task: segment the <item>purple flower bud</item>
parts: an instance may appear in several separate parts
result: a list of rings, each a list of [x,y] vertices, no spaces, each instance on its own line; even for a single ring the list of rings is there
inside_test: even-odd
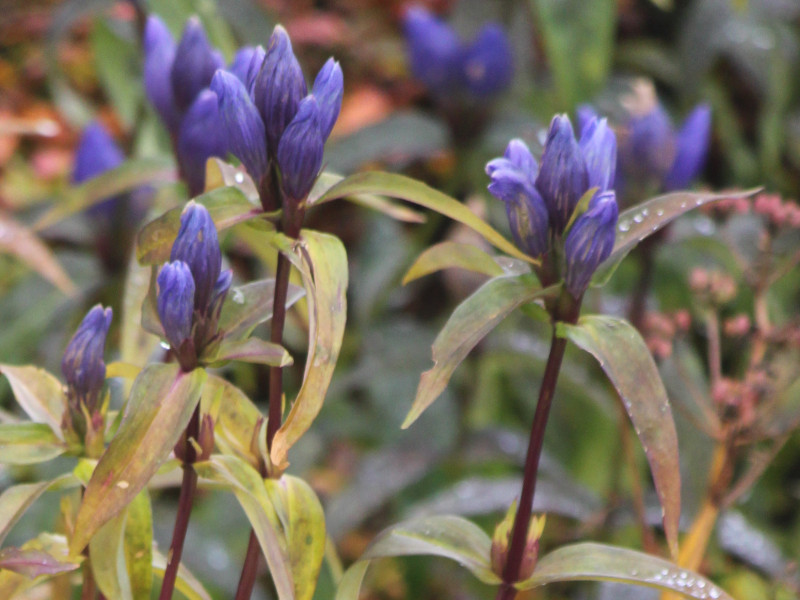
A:
[[[513,139],[509,143],[502,158],[494,159],[487,164],[486,169],[487,174],[491,177],[495,170],[502,169],[515,169],[520,171],[525,174],[531,185],[535,184],[536,177],[538,173],[538,165],[525,142],[520,139]]]
[[[538,176],[536,180],[536,187],[548,208],[550,216],[550,224],[557,234],[562,233],[582,195],[588,188],[588,177],[586,165],[581,149],[575,138],[569,118],[565,115],[558,115],[552,120],[545,144]]]
[[[167,128],[171,133],[176,134],[180,123],[180,114],[176,106],[172,90],[171,73],[176,51],[175,41],[163,21],[156,16],[149,16],[145,27],[143,43],[144,51],[144,65],[143,70],[145,93]]]
[[[549,239],[548,232],[549,217],[547,208],[539,193],[531,183],[526,173],[514,168],[495,168],[490,171],[488,164],[486,169],[492,180],[488,187],[489,191],[496,197],[504,202],[511,232],[517,246],[531,256],[536,257],[547,252]]]
[[[171,71],[171,78],[172,90],[176,105],[179,111],[183,112],[187,110],[199,93],[208,86],[216,70],[224,67],[224,61],[220,53],[213,49],[198,18],[193,16],[187,22],[180,41],[175,52],[175,56]]]
[[[91,309],[84,318],[68,344],[61,363],[61,369],[67,383],[70,393],[82,400],[91,411],[105,381],[106,367],[103,358],[106,338],[112,318],[112,308],[103,308],[99,303]]]
[[[311,93],[316,98],[319,108],[319,125],[323,141],[327,139],[331,132],[341,109],[343,94],[343,74],[339,63],[330,57],[316,77]]]
[[[177,260],[163,265],[157,279],[158,292],[157,299],[157,309],[165,334],[173,349],[178,350],[184,341],[191,338],[195,296],[195,285],[189,265],[182,261]]]
[[[576,219],[567,234],[564,246],[564,252],[566,260],[565,281],[566,288],[573,297],[577,299],[584,293],[596,269],[610,254],[614,246],[618,209],[614,191],[596,193],[590,202],[587,210]]]
[[[256,77],[253,89],[255,104],[260,112],[266,131],[268,149],[272,152],[277,151],[279,142],[285,130],[294,117],[301,101],[307,95],[307,86],[300,66],[293,52],[290,39],[284,28],[277,25],[270,38],[265,59],[260,71]]]
[[[412,7],[406,13],[404,19],[404,31],[408,47],[410,67],[413,74],[420,81],[434,94],[452,94],[454,84],[458,83],[458,72],[461,50],[461,43],[455,31],[422,7]]]
[[[75,160],[72,177],[73,183],[81,183],[117,167],[124,161],[124,155],[122,151],[106,130],[100,123],[95,121],[86,127],[81,136],[75,155]]]
[[[243,83],[229,72],[218,70],[212,81],[211,89],[219,98],[219,126],[229,151],[240,160],[256,183],[260,181],[266,172],[268,167],[266,140],[264,124]]]
[[[233,59],[226,70],[234,75],[247,87],[248,82],[248,76],[253,58],[259,48],[252,46],[246,46],[239,49],[236,53]]]
[[[701,104],[694,109],[686,119],[675,139],[675,158],[671,167],[664,180],[664,189],[668,191],[686,188],[698,174],[704,165],[708,149],[711,127],[711,111],[709,105]]]
[[[255,48],[247,72],[246,79],[244,82],[252,101],[254,97],[254,87],[256,78],[260,71],[266,56],[266,50],[260,45]]]
[[[485,97],[493,95],[504,90],[511,82],[513,74],[513,57],[508,39],[502,28],[495,24],[487,24],[480,31],[473,42],[465,48],[462,57],[462,76],[466,89],[477,97]]]
[[[202,193],[205,188],[206,161],[213,156],[225,158],[227,150],[223,133],[219,127],[218,97],[213,91],[206,89],[199,94],[183,118],[180,129],[177,148],[178,158],[181,165],[182,172],[188,184],[190,196],[194,197]]]
[[[226,269],[221,272],[213,289],[210,304],[211,311],[213,311],[217,308],[220,307],[232,283],[232,272],[230,269]]]
[[[600,117],[594,108],[588,104],[583,104],[577,108],[576,114],[577,118],[579,133],[583,136],[584,131],[593,119],[599,119]]]
[[[613,188],[615,176],[617,156],[617,146],[615,134],[608,125],[606,119],[592,119],[583,129],[579,144],[583,153],[588,175],[588,187],[599,187],[600,191],[604,191]]]
[[[182,213],[180,230],[172,247],[170,261],[184,261],[189,267],[194,283],[194,308],[203,313],[207,312],[213,293],[214,287],[220,275],[221,269],[221,255],[216,228],[207,209],[202,205],[190,201]]]
[[[322,164],[324,142],[318,122],[319,112],[317,101],[313,95],[309,95],[301,102],[296,115],[284,132],[277,150],[277,157],[284,192],[289,199],[295,201],[304,200],[313,186]]]
[[[632,118],[627,124],[625,131],[624,144],[621,145],[618,157],[618,168],[625,176],[626,180],[652,181],[660,184],[674,162],[675,153],[673,129],[668,116],[660,104],[655,104],[647,113]]]

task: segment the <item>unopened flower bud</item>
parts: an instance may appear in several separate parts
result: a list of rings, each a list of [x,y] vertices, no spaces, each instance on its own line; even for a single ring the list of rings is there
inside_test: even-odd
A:
[[[178,351],[184,342],[191,337],[193,319],[195,292],[195,284],[189,266],[183,261],[177,260],[163,266],[157,280],[158,287],[157,304],[157,311],[167,338],[174,350]]]
[[[487,188],[496,197],[504,202],[511,232],[517,246],[531,256],[536,257],[547,252],[549,239],[548,234],[548,212],[543,200],[536,189],[521,171],[514,169],[492,169],[491,174],[492,181]]]
[[[410,67],[414,76],[424,84],[432,93],[444,95],[452,92],[456,82],[461,50],[461,43],[455,31],[424,8],[412,7],[406,13],[404,19],[404,30],[408,45]]]
[[[496,24],[487,24],[479,32],[473,42],[464,49],[462,56],[462,75],[466,89],[477,97],[482,98],[493,95],[507,88],[511,81],[513,74],[513,56],[508,38],[502,28]]]
[[[675,139],[675,156],[669,171],[664,179],[664,189],[668,191],[686,188],[701,170],[706,160],[711,130],[711,111],[708,105],[703,104],[698,106],[691,112],[678,132]]]
[[[294,201],[304,200],[313,186],[322,164],[324,144],[319,125],[319,109],[315,96],[311,95],[303,99],[294,118],[284,132],[277,150],[277,157],[282,179],[282,186],[287,197]]]
[[[88,125],[82,133],[75,155],[75,160],[72,178],[73,183],[81,183],[117,167],[124,161],[124,155],[122,151],[106,130],[100,123],[95,121]]]
[[[99,303],[91,309],[84,318],[68,344],[61,362],[61,369],[66,381],[70,395],[83,403],[90,414],[93,412],[103,384],[105,380],[106,368],[103,358],[106,338],[112,318],[112,308],[103,308]]]
[[[255,80],[253,89],[255,104],[261,115],[266,130],[267,146],[271,152],[276,152],[283,133],[294,117],[301,101],[307,95],[307,86],[300,66],[293,52],[290,39],[285,29],[278,24],[270,37],[263,64]]]
[[[318,74],[313,85],[311,94],[316,98],[319,110],[319,128],[323,141],[327,139],[331,132],[341,109],[343,94],[343,74],[339,63],[330,57]]]
[[[208,86],[216,70],[224,67],[224,61],[220,53],[212,47],[198,18],[194,16],[187,21],[180,41],[176,49],[170,76],[173,96],[178,110],[182,112],[187,110],[199,93]]]
[[[225,139],[219,128],[218,96],[213,91],[205,89],[195,99],[182,121],[178,141],[177,151],[182,171],[189,188],[190,197],[194,197],[201,194],[205,188],[206,161],[213,156],[224,158],[227,153]]]
[[[144,57],[144,65],[143,69],[145,93],[165,125],[172,133],[176,135],[180,122],[180,114],[175,103],[172,87],[171,73],[176,51],[175,41],[168,29],[161,19],[156,16],[152,15],[147,18],[143,39]]]
[[[587,210],[575,220],[566,237],[564,251],[566,260],[565,281],[566,288],[575,299],[579,298],[587,288],[595,270],[610,254],[614,246],[618,209],[614,191],[595,194]]]
[[[615,176],[617,157],[617,146],[615,134],[608,125],[606,119],[592,120],[583,128],[579,144],[582,150],[587,169],[588,179],[588,187],[598,187],[601,192],[613,188]]]
[[[194,308],[203,313],[207,311],[213,292],[221,271],[221,255],[216,228],[207,209],[203,205],[190,201],[181,215],[181,226],[171,251],[170,261],[183,261],[188,267],[194,282]]]

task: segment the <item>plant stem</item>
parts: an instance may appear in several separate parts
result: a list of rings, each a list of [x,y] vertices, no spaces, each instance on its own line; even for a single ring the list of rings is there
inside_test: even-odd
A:
[[[88,547],[87,549],[87,559],[84,564],[83,569],[83,581],[81,593],[81,600],[94,600],[96,595],[96,583],[93,576],[90,560],[88,557]]]
[[[161,589],[159,600],[170,600],[172,597],[180,563],[197,483],[197,474],[193,467],[196,457],[195,449],[190,440],[199,438],[200,410],[199,404],[193,413],[186,430],[185,454],[183,464],[183,475],[178,507],[167,564]]]
[[[567,340],[557,336],[554,326],[551,342],[551,346],[542,381],[530,435],[524,471],[523,483],[519,502],[512,530],[507,558],[503,572],[503,581],[496,596],[496,600],[511,600],[517,595],[513,584],[520,578],[519,570],[523,559],[536,485],[538,470],[545,430],[556,385],[566,346]],[[570,307],[568,318],[563,320],[572,323],[576,321],[579,308],[579,302]]]
[[[271,323],[270,342],[282,344],[286,313],[286,303],[291,265],[288,259],[280,252],[277,260],[275,285],[273,303],[273,315]],[[268,417],[266,435],[267,452],[271,450],[273,440],[281,424],[282,418],[282,396],[283,388],[281,367],[270,367]],[[255,582],[258,563],[261,554],[259,543],[254,531],[251,530],[248,546],[236,594],[234,600],[246,600],[250,598]],[[263,465],[261,476],[267,476],[266,465]],[[299,233],[299,228],[290,233],[294,233],[291,237],[296,237]]]

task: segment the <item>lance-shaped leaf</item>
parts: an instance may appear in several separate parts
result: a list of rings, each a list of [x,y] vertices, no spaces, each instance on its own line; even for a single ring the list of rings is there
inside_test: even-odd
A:
[[[516,308],[523,304],[544,296],[551,292],[550,288],[542,290],[532,274],[517,276],[506,276],[491,278],[456,308],[445,326],[438,335],[433,345],[433,356],[434,366],[422,374],[413,404],[401,427],[408,428],[435,400],[443,392],[456,368],[476,345],[507,316]]]
[[[491,570],[490,557],[491,540],[487,534],[475,524],[463,518],[450,515],[437,515],[405,522],[393,526],[380,533],[365,551],[360,560],[350,567],[343,577],[338,588],[335,600],[357,600],[360,587],[370,561],[378,558],[417,555],[432,555],[452,559],[467,568],[481,581],[488,584],[499,584],[502,580]]]
[[[6,569],[23,575],[32,579],[42,575],[53,575],[74,570],[80,565],[73,562],[62,560],[42,550],[26,550],[19,548],[10,547],[0,550],[0,569]]]
[[[258,539],[265,556],[279,600],[294,600],[294,586],[286,542],[281,532],[281,524],[278,516],[267,493],[264,481],[255,469],[237,457],[214,455],[210,460],[198,463],[195,467],[200,477],[225,486],[232,490],[248,518]]]
[[[639,585],[677,592],[686,597],[702,600],[733,600],[728,594],[708,580],[694,572],[678,567],[673,563],[655,556],[623,548],[594,543],[580,543],[560,548],[540,558],[531,577],[515,585],[521,591],[555,582],[588,580],[595,581],[612,581]]]
[[[107,598],[113,598],[121,600],[133,600],[131,586],[126,563],[126,558],[124,550],[124,534],[127,518],[127,509],[123,510],[99,528],[89,542],[89,554],[91,561],[92,574],[99,589]]]
[[[398,221],[412,223],[422,223],[426,220],[425,216],[405,206],[393,202],[386,197],[373,194],[357,194],[344,197],[353,203],[382,213]],[[343,176],[327,172],[323,172],[317,179],[308,197],[306,203],[309,207],[318,205],[336,198],[329,198],[324,195],[329,189],[343,180]]]
[[[238,338],[247,335],[255,326],[272,318],[274,295],[274,279],[264,279],[255,281],[230,289],[222,308],[219,323],[219,329],[225,333],[226,337]],[[286,305],[287,309],[300,299],[305,293],[304,289],[290,284],[288,289]]]
[[[149,291],[151,269],[146,266],[140,266],[133,252],[128,261],[124,286],[120,332],[120,362],[135,365],[144,365],[155,350],[160,338],[142,327],[142,308]],[[106,365],[106,377],[111,379],[113,371],[111,363]],[[127,381],[124,384],[124,398],[128,395],[132,383]]]
[[[717,193],[705,193],[677,192],[655,197],[628,209],[619,214],[614,247],[610,255],[598,268],[593,278],[593,285],[605,285],[624,257],[641,241],[667,225],[678,217],[693,209],[717,200],[752,196],[762,188],[755,188],[744,191],[729,191]]]
[[[347,197],[354,194],[370,193],[399,198],[430,209],[440,213],[471,228],[481,235],[491,244],[505,253],[522,260],[534,263],[539,262],[525,254],[488,224],[477,216],[462,203],[412,178],[396,174],[372,171],[352,175],[332,187],[320,198],[319,203],[334,199]]]
[[[215,423],[215,441],[225,454],[235,454],[246,461],[252,466],[257,466],[259,457],[253,455],[251,444],[261,413],[249,398],[238,387],[227,381],[214,375],[209,375],[206,385],[207,392],[213,397],[220,394]]]
[[[25,422],[12,424],[0,424],[0,463],[15,464],[33,464],[50,460],[64,453],[66,449],[65,443],[59,439],[48,424],[41,423],[33,423]]]
[[[70,295],[75,293],[75,286],[50,249],[33,232],[0,210],[0,252],[14,255],[65,294]]]
[[[662,508],[665,533],[672,555],[676,558],[678,547],[678,524],[680,513],[680,477],[677,435],[666,391],[654,361],[638,331],[626,321],[610,316],[589,315],[580,318],[577,325],[558,324],[559,335],[564,336],[596,358],[616,389],[630,418],[646,454]]]
[[[0,494],[0,543],[1,545],[11,529],[27,510],[45,491],[67,489],[78,486],[80,482],[76,477],[70,474],[65,474],[53,480],[27,484],[20,484],[9,487]]]
[[[62,569],[54,565],[50,559],[45,559],[51,566],[43,566],[44,570],[54,570],[54,573],[42,572],[33,578],[22,575],[9,569],[0,568],[0,599],[9,600],[19,597],[22,592],[63,572],[73,570],[79,566],[82,557],[68,556],[66,538],[62,535],[47,533],[40,533],[37,537],[23,544],[19,550],[26,553],[40,552],[65,565],[69,563],[70,569]],[[35,571],[35,566],[31,566]]]
[[[174,167],[162,159],[145,158],[128,160],[117,168],[106,172],[78,186],[69,189],[34,225],[34,230],[39,231],[91,206],[106,199],[150,183],[175,181]]]
[[[179,592],[188,600],[212,600],[211,596],[204,588],[200,581],[181,563],[178,568],[177,578],[175,588]],[[163,580],[167,563],[166,557],[155,549],[153,549],[153,560],[152,567],[154,575]]]
[[[407,271],[402,281],[403,286],[414,280],[443,269],[455,267],[465,269],[492,277],[503,275],[503,268],[499,266],[493,257],[480,248],[474,245],[449,241],[445,241],[430,247],[421,254]]]
[[[149,494],[145,487],[127,507],[127,518],[124,536],[124,547],[133,600],[150,600],[151,596],[153,573],[153,524],[152,509]]]
[[[301,388],[286,419],[274,437],[271,449],[271,461],[281,469],[288,466],[287,458],[288,450],[306,432],[321,409],[337,361],[343,338],[347,310],[346,303],[346,290],[348,283],[348,269],[346,252],[340,240],[333,236],[310,230],[302,230],[300,244],[294,247],[289,257],[302,274],[309,305],[309,348]]]
[[[179,206],[168,211],[143,227],[137,236],[137,258],[141,265],[159,264],[169,260],[171,249],[180,228],[180,219],[184,206]],[[215,189],[198,197],[193,200],[206,207],[218,231],[229,228],[236,224],[256,218],[264,214],[261,207],[250,202],[243,192],[236,187],[229,186]]]
[[[144,487],[177,442],[199,401],[206,372],[200,368],[188,373],[180,371],[178,365],[152,365],[143,370],[134,383],[119,430],[100,460],[87,486],[76,520],[75,531],[70,543],[73,553],[79,553],[99,528],[122,510]]]
[[[0,371],[8,379],[15,397],[18,403],[29,417],[35,422],[48,424],[59,439],[63,439],[60,425],[67,403],[61,382],[47,371],[33,366],[16,366],[0,364]]]
[[[224,341],[216,347],[212,355],[204,355],[202,359],[215,365],[229,361],[234,360],[271,366],[284,367],[292,364],[293,360],[287,350],[281,345],[255,338],[249,338],[244,340],[234,341]]]
[[[265,481],[266,490],[272,500],[283,528],[294,586],[295,599],[300,600],[311,600],[314,594],[325,551],[326,539],[326,531],[324,514],[318,498],[309,485],[301,479],[284,474],[279,480],[269,479]]]

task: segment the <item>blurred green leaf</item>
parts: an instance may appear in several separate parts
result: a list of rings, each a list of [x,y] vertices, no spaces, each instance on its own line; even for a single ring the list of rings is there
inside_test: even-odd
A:
[[[280,468],[286,468],[288,451],[308,429],[321,408],[335,368],[342,342],[347,314],[346,293],[348,282],[348,268],[346,251],[341,241],[334,236],[310,230],[302,230],[298,245],[293,247],[289,258],[302,274],[309,310],[309,346],[303,383],[288,415],[273,439],[271,450],[271,461]]]
[[[413,404],[401,427],[407,428],[429,407],[444,390],[457,366],[464,360],[469,352],[512,311],[523,304],[545,296],[554,290],[547,288],[542,290],[534,275],[494,277],[484,284],[456,308],[434,342],[432,349],[433,367],[422,374]]]
[[[284,532],[294,585],[295,599],[300,600],[312,600],[325,552],[326,538],[325,517],[319,500],[309,485],[301,479],[284,474],[279,480],[269,479],[265,481],[265,486],[279,517]]]
[[[646,586],[658,589],[677,592],[687,597],[702,600],[734,600],[714,584],[697,573],[680,568],[673,563],[651,555],[623,548],[593,543],[580,543],[560,548],[540,558],[531,577],[515,585],[521,591],[556,582],[585,580],[600,581],[614,581]]]
[[[373,194],[355,194],[344,198],[353,203],[379,212],[399,221],[411,223],[420,223],[425,222],[425,216],[409,208],[391,201],[385,197]],[[343,180],[343,176],[323,171],[317,179],[307,199],[307,206],[312,207],[320,205],[334,198],[325,198],[325,194],[329,189]]]
[[[134,600],[150,600],[153,576],[153,534],[152,511],[149,493],[145,487],[127,507],[127,518],[124,536],[125,557]]]
[[[64,474],[52,480],[26,484],[20,484],[9,487],[0,494],[0,545],[6,537],[11,529],[28,509],[46,490],[68,489],[79,485],[79,480],[71,474]]]
[[[146,367],[134,383],[119,430],[101,458],[86,489],[76,520],[74,533],[69,545],[75,553],[80,552],[100,527],[117,514],[141,491],[178,441],[200,399],[200,393],[207,374],[203,369],[196,369],[189,373],[181,372],[177,364],[159,364]]]
[[[323,202],[338,198],[342,198],[355,194],[370,193],[399,198],[438,212],[473,229],[498,249],[516,258],[533,263],[538,262],[526,255],[463,204],[417,180],[401,175],[375,171],[351,175],[328,190],[318,202]]]
[[[94,534],[89,542],[89,553],[92,572],[97,585],[106,598],[113,598],[121,600],[133,600],[132,592],[126,562],[124,547],[124,534],[127,518],[127,510],[124,509],[100,527]]]
[[[34,231],[40,231],[74,214],[82,211],[106,199],[151,183],[175,181],[174,167],[162,158],[143,158],[141,159],[129,159],[119,166],[79,185],[68,189],[58,201],[52,204],[50,209],[36,221],[33,227]]]
[[[64,453],[66,449],[65,443],[56,436],[49,425],[42,423],[26,423],[0,424],[0,463],[13,464],[34,464],[50,460]]]
[[[229,291],[221,310],[219,322],[219,329],[225,333],[226,337],[240,338],[249,334],[255,326],[272,318],[274,295],[274,279],[270,278],[250,282],[240,286],[232,287]],[[305,295],[305,289],[290,284],[288,289],[286,307],[288,308]]]
[[[293,364],[293,358],[283,346],[256,338],[249,338],[241,341],[223,341],[211,356],[202,356],[203,360],[215,363],[232,360],[237,360],[245,362],[281,367]]]
[[[209,375],[204,392],[213,395],[221,393],[215,420],[215,442],[227,454],[235,453],[238,457],[246,460],[253,466],[258,464],[258,457],[253,456],[251,444],[261,413],[252,401],[238,387],[227,381],[214,375]]]
[[[666,391],[654,361],[644,341],[636,329],[626,321],[611,316],[589,315],[580,317],[578,325],[558,324],[558,333],[594,356],[617,390],[646,454],[662,508],[665,535],[673,556],[678,557],[678,527],[680,515],[680,468],[677,435]]]
[[[0,550],[0,569],[4,569],[21,574],[28,578],[32,579],[42,575],[53,575],[74,570],[80,566],[76,563],[61,560],[44,551],[31,549],[27,550],[13,547],[8,547]]]
[[[44,553],[56,561],[66,564],[70,564],[70,568],[57,570],[54,575],[69,570],[74,570],[80,563],[80,557],[68,556],[66,538],[62,535],[47,533],[40,533],[37,537],[23,544],[20,549],[26,552],[40,552]],[[51,578],[54,574],[43,573],[33,579],[10,570],[0,568],[0,596],[5,600],[11,600],[20,596],[20,594],[30,588]],[[46,562],[52,562],[49,557]],[[22,597],[27,599],[28,595]]]
[[[405,285],[411,281],[446,268],[461,268],[494,277],[502,275],[503,271],[491,255],[474,245],[449,241],[445,241],[430,247],[421,254],[403,276],[402,284]]]
[[[47,424],[59,439],[63,439],[61,428],[61,420],[67,404],[62,385],[59,380],[45,370],[32,366],[14,366],[0,363],[0,371],[8,379],[17,402],[34,422]]]
[[[92,48],[92,53],[97,69],[97,73],[103,88],[126,129],[131,128],[134,124],[143,95],[142,90],[138,46],[133,40],[122,38],[111,28],[108,21],[99,17],[94,23],[90,39]]]

